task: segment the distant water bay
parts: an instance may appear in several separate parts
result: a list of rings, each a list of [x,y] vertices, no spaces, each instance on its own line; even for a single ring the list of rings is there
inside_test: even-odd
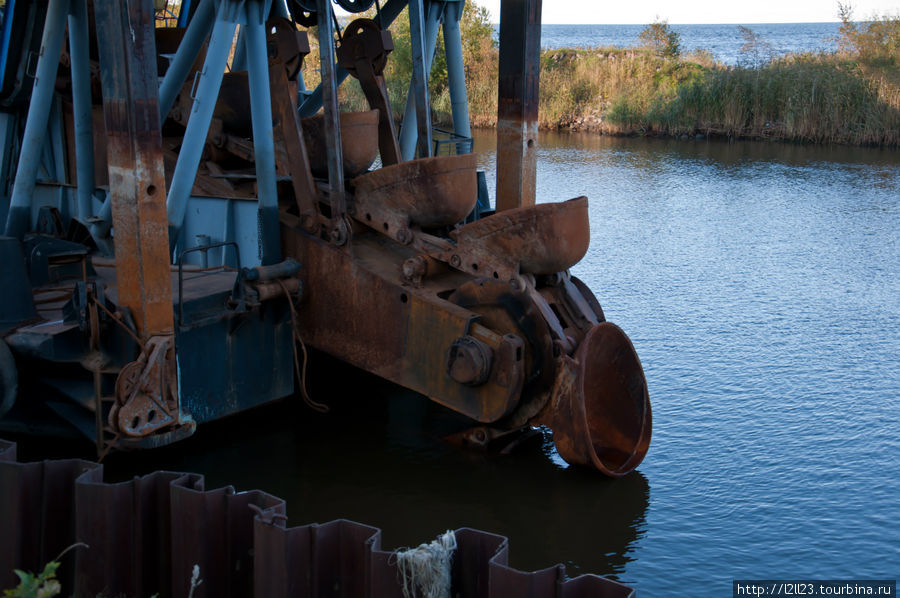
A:
[[[743,24],[760,36],[761,40],[769,45],[774,55],[791,53],[825,51],[836,51],[839,23],[825,23]],[[572,25],[544,24],[541,29],[541,44],[543,48],[616,47],[626,47],[638,45],[638,35],[647,25]],[[701,48],[711,51],[717,60],[733,65],[740,63],[743,55],[741,49],[745,42],[737,24],[691,24],[670,26],[681,36],[682,47],[686,52]]]

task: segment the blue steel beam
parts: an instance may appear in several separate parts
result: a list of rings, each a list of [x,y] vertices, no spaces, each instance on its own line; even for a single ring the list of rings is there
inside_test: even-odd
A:
[[[416,90],[414,77],[410,82],[405,110],[400,131],[399,140],[403,160],[412,160],[415,156],[418,138]],[[425,60],[424,73],[430,73],[434,57],[438,31],[445,8],[445,2],[442,0],[428,2],[425,21]]]
[[[228,56],[231,48],[238,19],[239,4],[228,0],[222,0],[219,4],[203,69],[200,75],[188,123],[168,193],[167,200],[167,209],[170,251],[174,251],[183,223],[189,197],[193,186],[226,66]]]
[[[50,0],[44,27],[40,55],[37,66],[34,85],[31,98],[5,230],[5,235],[20,238],[31,228],[31,208],[37,173],[45,140],[61,50],[65,34],[66,19],[69,8],[69,0]]]
[[[451,109],[454,134],[464,137],[471,137],[465,74],[465,69],[462,53],[460,28],[459,24],[464,8],[465,0],[453,2],[448,2],[444,15],[443,26],[444,48],[448,74],[448,83],[451,100]],[[471,144],[467,144],[466,152],[472,151]]]
[[[159,90],[160,121],[163,122],[171,109],[177,96],[209,33],[215,17],[215,7],[214,0],[201,0],[180,44],[172,62],[167,70]]]
[[[247,6],[247,22],[242,27],[247,52],[255,167],[257,184],[260,259],[263,266],[280,262],[280,235],[277,198],[272,109],[269,76],[265,21],[268,10],[268,1]]]
[[[69,45],[70,51],[73,100],[73,113],[76,159],[77,185],[77,218],[86,225],[90,227],[90,219],[93,215],[93,194],[95,189],[94,168],[94,155],[89,46],[89,30],[86,0],[72,0],[69,22]]]
[[[418,133],[418,157],[428,157],[432,155],[432,136],[431,109],[428,88],[428,76],[429,70],[426,66],[426,61],[424,0],[410,0],[409,5],[409,11],[412,63],[412,84],[415,93],[416,115],[416,121]],[[408,129],[408,124],[404,120],[403,127]]]

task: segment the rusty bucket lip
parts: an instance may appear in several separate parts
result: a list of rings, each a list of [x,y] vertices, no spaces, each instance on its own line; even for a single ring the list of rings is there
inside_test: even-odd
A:
[[[452,155],[420,158],[382,167],[362,174],[352,179],[350,183],[355,199],[365,196],[367,200],[381,202],[385,209],[404,215],[411,225],[427,228],[452,225],[464,219],[473,209],[477,201],[476,156],[472,154]]]
[[[477,165],[475,154],[459,154],[446,156],[435,156],[410,160],[387,166],[361,174],[350,181],[351,186],[358,192],[373,192],[403,185],[408,185],[410,180],[424,176],[436,176],[461,171],[475,170]]]
[[[456,239],[461,247],[466,247],[488,254],[499,254],[515,258],[521,272],[539,275],[547,275],[566,270],[578,263],[587,253],[590,243],[590,230],[587,196],[581,196],[564,201],[543,203],[500,211],[465,225],[456,231]]]
[[[592,442],[588,442],[587,451],[595,467],[602,472],[612,477],[621,477],[633,471],[643,460],[649,448],[652,434],[652,411],[646,379],[640,359],[629,337],[620,327],[611,322],[601,322],[589,331],[576,352],[576,358],[580,365],[585,363],[585,354],[592,339],[598,334],[606,334],[611,333],[619,336],[620,340],[624,340],[636,361],[643,386],[643,410],[644,416],[641,422],[641,431],[630,456],[622,465],[616,468],[611,468],[599,458],[595,450]],[[584,382],[586,367],[578,366],[576,386],[582,397],[579,412],[587,419],[583,398],[585,395]]]
[[[643,368],[631,341],[621,328],[611,322],[600,322],[589,331],[573,356],[562,356],[561,366],[557,370],[557,380],[553,398],[538,415],[531,420],[531,425],[547,425],[553,432],[554,444],[559,454],[567,463],[592,468],[610,477],[622,477],[636,469],[644,459],[649,448],[652,434],[652,411]],[[611,467],[600,458],[595,449],[586,410],[584,386],[586,371],[587,353],[590,340],[603,333],[616,335],[615,342],[630,350],[640,373],[643,390],[643,414],[640,431],[628,458],[619,466]]]

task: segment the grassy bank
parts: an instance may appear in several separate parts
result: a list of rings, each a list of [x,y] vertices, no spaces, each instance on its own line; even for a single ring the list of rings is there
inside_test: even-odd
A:
[[[554,49],[541,52],[540,127],[547,129],[588,130],[606,134],[678,136],[699,135],[900,147],[900,17],[881,17],[866,23],[855,23],[848,9],[840,6],[842,21],[840,51],[829,54],[800,54],[766,59],[766,42],[747,28],[736,28],[735,35],[744,37],[746,59],[741,67],[718,64],[708,52],[682,53],[677,35],[663,22],[650,24],[632,48]],[[496,123],[498,58],[486,12],[468,2],[462,25],[472,125],[492,126]],[[411,69],[407,18],[402,14],[392,31],[396,48],[385,74],[394,112],[402,112]],[[431,86],[435,123],[448,124],[450,108],[443,57],[439,50],[433,70]],[[366,104],[359,87],[352,82],[342,90],[343,109],[362,110]],[[316,73],[310,72],[306,79],[315,81]]]

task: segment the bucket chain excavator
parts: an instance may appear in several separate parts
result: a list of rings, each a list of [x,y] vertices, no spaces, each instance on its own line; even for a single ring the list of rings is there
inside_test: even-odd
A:
[[[501,10],[496,209],[492,211],[483,174],[478,172],[469,127],[460,25],[465,0],[335,0],[355,17],[342,27],[329,0],[135,0],[7,0],[3,13],[0,83],[0,135],[4,135],[0,196],[2,283],[5,288],[0,315],[0,428],[57,434],[70,427],[94,440],[98,451],[161,446],[192,435],[197,425],[292,394],[302,378],[299,353],[307,345],[423,395],[474,420],[458,439],[478,446],[511,445],[521,431],[547,425],[564,460],[618,477],[635,469],[650,447],[651,409],[643,369],[629,338],[605,316],[592,291],[569,271],[587,253],[590,239],[588,199],[537,203],[535,194],[541,0],[503,0]],[[413,67],[407,101],[399,129],[384,77],[394,46],[388,25],[408,15]],[[443,33],[454,131],[434,133],[427,82],[440,29]],[[349,75],[358,81],[370,111],[340,113],[337,89]],[[301,66],[311,47],[308,31],[315,31],[322,82],[307,89]]]

